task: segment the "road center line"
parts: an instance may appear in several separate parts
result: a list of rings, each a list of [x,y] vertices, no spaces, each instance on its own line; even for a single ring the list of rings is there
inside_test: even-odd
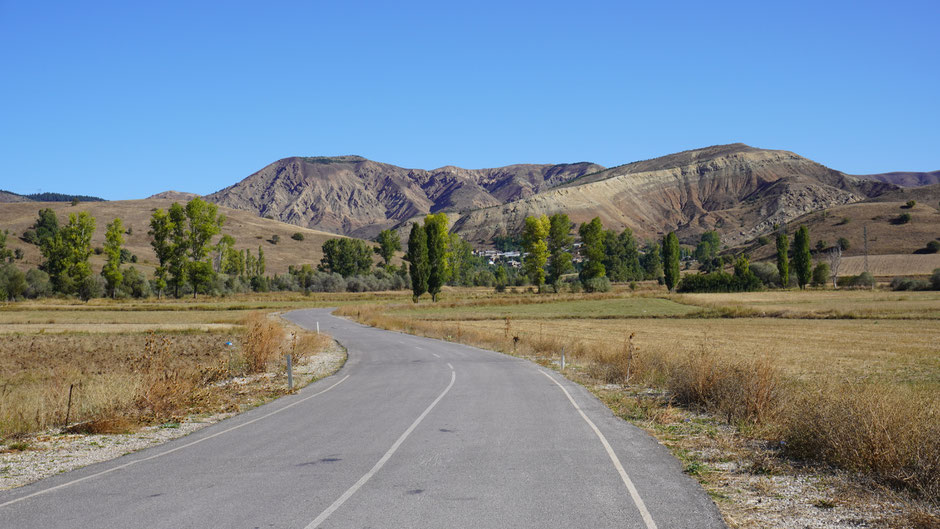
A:
[[[411,433],[443,398],[450,390],[454,384],[456,377],[453,367],[448,364],[451,368],[451,381],[445,389],[424,411],[395,442],[392,446],[373,467],[307,526],[305,529],[314,529],[318,527],[334,512],[339,508],[379,471]]]
[[[434,357],[435,356],[437,358],[441,358],[440,355],[436,354],[437,353],[432,353]]]
[[[129,467],[135,464],[155,459],[219,436],[272,416],[331,390],[349,378],[348,374],[328,388],[293,402],[283,407],[261,416],[237,425],[155,455],[133,461],[93,474],[23,496],[0,504],[0,508],[37,496],[44,494],[109,473]]]
[[[553,377],[544,371],[539,371],[557,385],[565,394],[573,406],[592,429],[603,445],[607,453],[621,477],[628,490],[644,521],[647,529],[658,529],[632,481],[626,472],[618,457],[614,451],[606,438],[593,422],[589,419],[564,386]]]

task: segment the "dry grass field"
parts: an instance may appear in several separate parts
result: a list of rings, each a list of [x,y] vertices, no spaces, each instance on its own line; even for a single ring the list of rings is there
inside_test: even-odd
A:
[[[869,256],[868,261],[869,272],[878,277],[913,276],[930,276],[935,269],[940,268],[940,254],[891,254],[889,255],[877,255]],[[843,257],[840,268],[840,275],[846,276],[853,275],[858,275],[865,271],[865,260],[864,256]]]
[[[305,297],[243,296],[237,299],[207,300],[189,304],[177,301],[119,302],[100,300],[93,304],[57,300],[2,305],[0,314],[0,439],[66,424],[98,433],[133,429],[138,425],[173,420],[188,414],[235,410],[247,403],[284,393],[284,381],[252,375],[272,368],[280,374],[283,353],[291,352],[297,357],[316,352],[329,343],[327,338],[295,329],[288,331],[262,314],[271,312],[340,301],[327,295]],[[248,376],[241,384],[230,384],[225,381]],[[67,405],[70,387],[73,395],[72,406]]]

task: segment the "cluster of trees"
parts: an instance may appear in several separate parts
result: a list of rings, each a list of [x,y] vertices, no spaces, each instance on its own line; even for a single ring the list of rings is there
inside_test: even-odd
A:
[[[218,207],[197,197],[188,202],[185,207],[173,202],[168,211],[156,209],[151,216],[149,236],[159,264],[155,272],[155,289],[159,297],[167,289],[171,290],[176,297],[180,297],[186,287],[190,288],[194,298],[200,290],[208,292],[207,286],[213,281],[216,271],[213,267],[209,258],[211,238],[220,232],[226,218],[218,213]],[[231,256],[234,251],[234,239],[229,238],[217,246],[220,264],[223,258]]]
[[[556,293],[562,284],[564,275],[577,272],[578,284],[589,292],[609,290],[611,281],[621,282],[651,279],[666,281],[674,268],[678,277],[678,243],[676,240],[676,262],[674,267],[664,267],[664,256],[668,257],[667,247],[651,241],[641,249],[631,230],[627,228],[620,233],[604,228],[598,217],[577,227],[581,243],[579,263],[573,261],[571,249],[574,239],[571,233],[574,227],[567,214],[559,213],[551,216],[541,215],[526,218],[521,238],[524,252],[523,269],[530,283],[541,291],[544,285],[550,285]]]

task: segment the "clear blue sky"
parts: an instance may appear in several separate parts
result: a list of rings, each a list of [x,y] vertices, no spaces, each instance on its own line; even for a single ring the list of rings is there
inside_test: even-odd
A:
[[[703,146],[740,141],[757,147],[787,149],[848,173],[940,170],[940,4],[937,0],[881,2],[650,2],[392,2],[128,2],[0,0],[0,188],[26,193],[42,190],[98,195],[109,199],[140,198],[169,188],[206,194],[230,185],[279,158],[295,155],[356,154],[406,167],[433,168],[448,164],[474,168],[528,162],[591,161],[609,166]]]

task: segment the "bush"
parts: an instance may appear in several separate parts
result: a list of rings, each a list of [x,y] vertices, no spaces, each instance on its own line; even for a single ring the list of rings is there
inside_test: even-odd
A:
[[[135,267],[129,267],[123,272],[124,276],[119,289],[127,296],[140,299],[149,297],[152,293],[150,285],[145,276],[137,271]]]
[[[761,246],[766,246],[770,241],[768,237],[766,236],[760,236],[757,240],[758,244]]]
[[[930,280],[933,290],[940,290],[940,268],[938,268],[933,270]]]
[[[811,285],[816,287],[823,286],[828,282],[830,273],[830,266],[826,263],[818,263],[815,267],[812,274]]]
[[[26,297],[33,299],[52,295],[53,291],[53,287],[51,283],[50,276],[45,272],[35,268],[27,271],[25,277],[27,285],[25,293]]]
[[[839,237],[837,241],[837,246],[843,251],[847,251],[850,247],[850,242],[847,238],[843,237]]]
[[[95,274],[85,278],[78,287],[78,295],[83,301],[87,301],[93,298],[98,298],[102,297],[105,291],[105,287],[104,280],[99,275]]]
[[[299,241],[303,241],[305,238],[304,234],[300,232],[296,232],[290,237],[294,240]]]
[[[279,243],[280,239],[280,237],[278,234],[274,234],[270,239],[270,243],[275,245]]]
[[[911,213],[903,213],[894,219],[891,223],[898,224],[905,224],[911,222],[912,218]]]
[[[864,272],[856,276],[842,276],[837,279],[837,285],[840,287],[847,287],[870,288],[875,286],[875,279],[869,272]]]
[[[940,241],[935,240],[931,240],[933,241],[928,242],[926,246],[927,252],[930,253],[936,253],[940,252]]]
[[[604,276],[591,278],[584,282],[584,290],[587,292],[608,292],[611,288],[611,284],[609,280],[605,275]]]
[[[916,201],[914,200],[908,200],[903,207],[906,209],[911,209],[916,205]]]
[[[759,262],[750,264],[750,271],[760,280],[762,284],[768,287],[780,285],[780,278],[778,269],[774,264],[766,262]]]
[[[899,291],[910,291],[929,290],[931,285],[930,285],[929,281],[905,277],[894,277],[890,284],[892,290]]]
[[[265,371],[267,364],[278,356],[283,342],[285,333],[283,327],[272,321],[262,314],[256,313],[249,316],[246,322],[246,331],[242,341],[243,351],[249,372],[256,373]]]
[[[0,301],[13,301],[23,296],[27,289],[27,283],[25,275],[17,268],[11,264],[5,264],[0,267]]]

